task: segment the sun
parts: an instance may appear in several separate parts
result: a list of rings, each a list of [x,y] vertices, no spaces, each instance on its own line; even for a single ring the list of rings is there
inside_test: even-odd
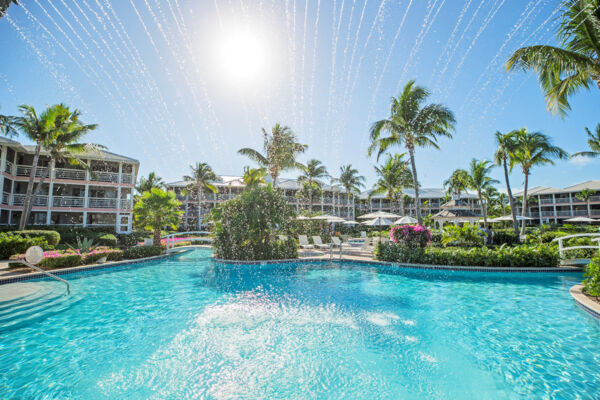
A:
[[[224,78],[235,81],[237,83],[250,84],[261,80],[267,74],[267,52],[268,42],[260,33],[247,29],[239,29],[225,34],[219,46],[219,62]]]

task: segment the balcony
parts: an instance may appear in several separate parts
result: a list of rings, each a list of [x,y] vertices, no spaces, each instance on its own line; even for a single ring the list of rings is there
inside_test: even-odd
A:
[[[53,207],[77,208],[83,208],[85,205],[85,198],[81,197],[69,196],[53,196]]]
[[[120,209],[125,210],[130,210],[133,208],[132,201],[131,199],[121,199],[120,202]]]
[[[600,202],[600,196],[591,196],[589,200],[591,202]]]
[[[121,183],[126,184],[132,184],[133,182],[133,175],[131,174],[122,174],[121,177]]]
[[[91,208],[103,208],[116,209],[117,207],[118,199],[114,198],[89,198],[88,201],[88,207]]]
[[[111,182],[118,183],[119,181],[119,173],[111,172],[106,172],[92,171],[90,174],[90,180],[92,181],[103,182]]]
[[[57,179],[80,180],[86,180],[87,176],[86,171],[84,170],[70,169],[56,168],[54,171],[54,177]]]
[[[24,194],[11,194],[13,195],[8,195],[12,197],[12,201],[9,200],[9,204],[17,206],[24,205],[26,195]],[[33,206],[41,207],[49,205],[48,204],[48,196],[46,195],[39,195],[34,198],[33,202]]]
[[[11,174],[13,174],[13,163],[9,161],[6,161],[5,168],[5,172]]]
[[[554,200],[552,198],[548,199],[542,198],[544,199],[540,199],[540,204],[553,204],[554,202]]]
[[[25,176],[29,177],[31,173],[32,167],[30,166],[17,165],[15,175],[18,176]],[[37,167],[35,177],[40,178],[43,176],[47,176],[48,172],[48,168],[46,167]]]
[[[120,175],[119,173],[115,172],[93,171],[89,173],[85,170],[80,169],[58,168],[54,168],[54,179],[77,180],[83,181],[88,180],[98,182],[106,182],[128,184],[133,184],[134,178],[132,174],[125,173]],[[24,165],[14,165],[7,161],[5,168],[5,172],[12,174],[14,169],[14,176],[29,177],[32,167]],[[38,167],[36,170],[36,177],[39,178],[48,174],[48,167]]]

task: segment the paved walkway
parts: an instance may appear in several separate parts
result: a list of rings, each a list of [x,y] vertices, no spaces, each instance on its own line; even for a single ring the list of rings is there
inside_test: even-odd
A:
[[[9,260],[0,260],[0,277],[6,277],[16,275],[21,275],[30,272],[35,272],[29,268],[25,267],[26,266],[15,268],[9,268],[8,263],[9,265]]]

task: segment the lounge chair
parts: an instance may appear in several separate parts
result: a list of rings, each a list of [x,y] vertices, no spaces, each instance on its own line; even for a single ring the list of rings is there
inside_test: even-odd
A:
[[[375,243],[372,243],[371,238],[366,238],[359,251],[362,252],[366,252],[370,253],[374,251],[375,247]]]
[[[329,249],[329,244],[324,244],[322,241],[320,236],[312,236],[313,242],[316,247],[320,249]]]
[[[304,249],[314,249],[314,246],[309,244],[308,239],[306,235],[299,235],[299,246]]]
[[[277,235],[279,240],[284,241],[288,240],[287,239],[287,235]]]
[[[343,249],[345,247],[347,247],[347,243],[343,243],[340,239],[340,238],[336,236],[332,236],[331,239],[332,243],[334,247],[339,247]]]

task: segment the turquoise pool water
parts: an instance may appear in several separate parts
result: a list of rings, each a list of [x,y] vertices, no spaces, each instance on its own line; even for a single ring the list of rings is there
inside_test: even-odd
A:
[[[600,323],[579,309],[571,299],[567,289],[581,278],[579,274],[518,274],[403,270],[352,264],[301,263],[277,265],[228,266],[212,263],[209,251],[197,250],[167,259],[128,267],[65,276],[71,281],[72,294],[66,297],[64,286],[47,280],[0,286],[0,292],[21,289],[26,295],[18,300],[0,302],[0,398],[21,399],[503,399],[598,399],[600,395]]]

